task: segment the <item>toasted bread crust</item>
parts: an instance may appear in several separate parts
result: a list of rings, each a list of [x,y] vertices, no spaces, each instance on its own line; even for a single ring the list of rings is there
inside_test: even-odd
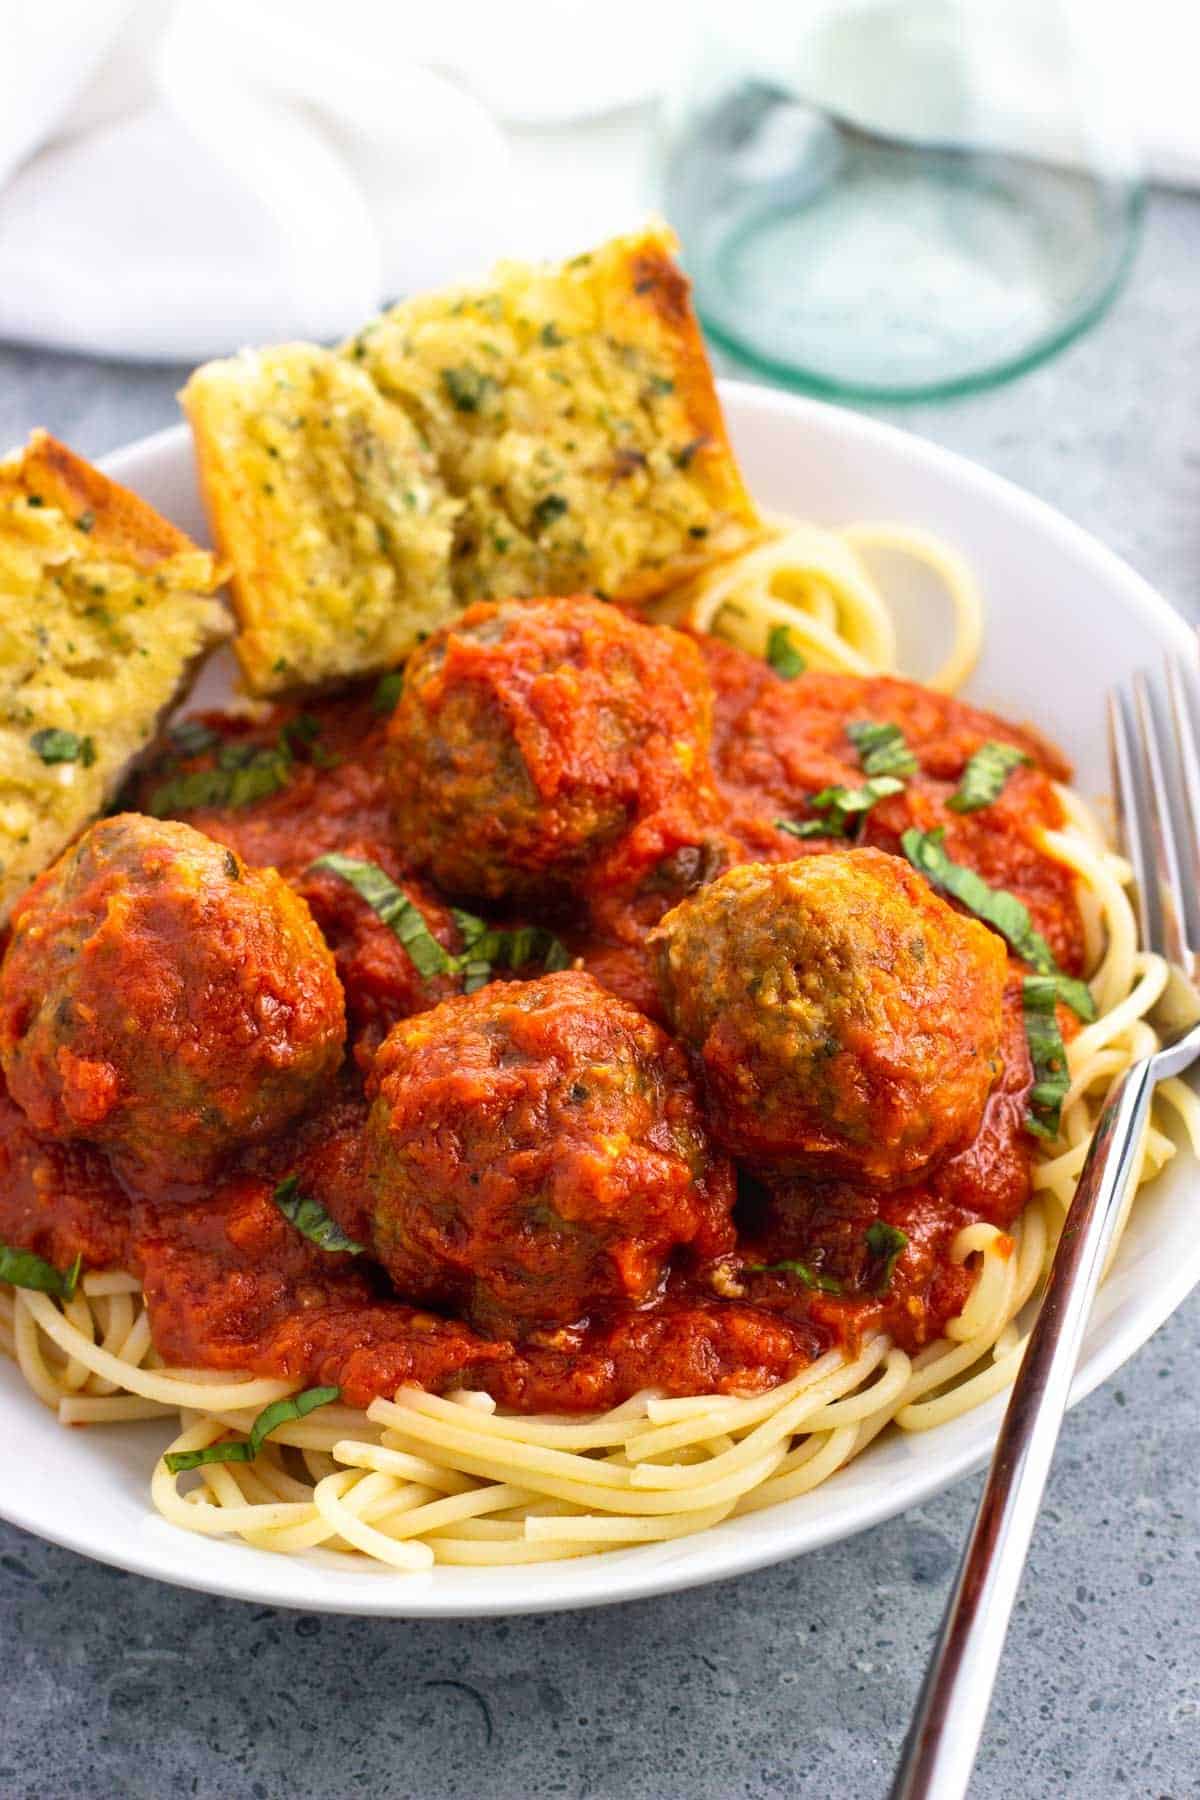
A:
[[[240,659],[248,653],[252,659],[262,607],[258,597],[270,574],[261,570],[259,549],[252,527],[252,510],[247,503],[247,483],[240,478],[236,463],[230,464],[219,452],[219,420],[216,396],[194,377],[180,393],[179,399],[192,430],[199,484],[214,537],[230,570],[229,587],[240,629],[235,644]]]
[[[752,541],[762,527],[732,455],[706,352],[671,232],[656,224],[554,268],[501,263],[485,284],[417,297],[374,319],[336,352],[296,343],[207,364],[195,372],[180,397],[194,433],[201,482],[216,543],[232,565],[238,653],[248,686],[258,694],[329,682],[395,665],[419,638],[472,599],[588,591],[634,603],[665,593]]]
[[[23,887],[79,833],[111,798],[132,759],[144,748],[197,660],[231,630],[227,613],[212,593],[222,576],[215,559],[149,506],[42,430],[0,464],[0,628],[5,648],[0,673],[0,922]]]
[[[25,447],[0,461],[0,495],[15,493],[38,496],[71,518],[90,513],[94,520],[91,532],[93,545],[102,545],[115,557],[147,569],[176,554],[197,548],[186,535],[130,490],[120,486],[42,428],[33,430]]]
[[[241,629],[236,646],[247,684],[257,694],[346,678],[395,664],[421,633],[440,625],[453,607],[448,575],[453,510],[409,419],[378,393],[362,370],[330,351],[306,344],[289,344],[205,365],[194,374],[179,397],[193,429],[202,488],[216,541],[233,568],[232,591]]]
[[[662,594],[750,542],[762,527],[732,455],[699,326],[691,309],[689,284],[673,258],[677,241],[665,226],[655,225],[552,268],[502,262],[485,284],[414,298],[387,311],[344,346],[386,394],[417,418],[450,489],[461,501],[452,577],[459,600],[589,590],[632,602]],[[538,509],[554,506],[548,525]]]
[[[674,258],[679,242],[664,226],[631,241],[627,254],[629,289],[618,297],[618,309],[635,315],[643,309],[653,314],[663,335],[664,350],[673,369],[676,388],[693,428],[693,468],[715,513],[725,515],[730,522],[728,550],[714,543],[703,556],[681,557],[678,569],[659,573],[648,571],[632,576],[619,597],[633,602],[651,598],[688,579],[723,555],[736,552],[761,530],[761,520],[743,481],[730,443],[705,343],[691,303],[691,284]]]

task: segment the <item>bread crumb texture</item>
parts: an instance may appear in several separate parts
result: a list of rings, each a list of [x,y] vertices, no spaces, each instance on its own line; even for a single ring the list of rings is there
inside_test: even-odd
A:
[[[453,609],[448,570],[456,509],[413,422],[402,409],[384,398],[361,369],[332,351],[304,344],[290,344],[204,365],[192,378],[181,396],[196,438],[202,484],[216,541],[233,568],[232,586],[240,624],[237,650],[249,687],[259,693],[336,680],[396,663],[420,634],[441,623]]]
[[[416,298],[391,308],[334,353],[296,344],[201,367],[184,391],[216,542],[233,565],[239,653],[248,684],[260,693],[372,671],[398,662],[418,639],[474,599],[580,592],[637,602],[665,592],[753,540],[760,524],[729,447],[706,353],[669,230],[653,227],[552,268],[502,263],[487,283]]]
[[[35,432],[25,449],[0,462],[0,922],[19,893],[110,800],[131,761],[154,736],[160,717],[184,685],[195,660],[230,632],[229,615],[213,594],[221,576],[215,560],[143,502],[43,432]]]

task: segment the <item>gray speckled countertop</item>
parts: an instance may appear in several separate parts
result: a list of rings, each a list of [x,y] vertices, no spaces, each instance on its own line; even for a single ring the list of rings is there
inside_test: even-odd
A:
[[[980,1484],[974,1478],[915,1513],[792,1564],[703,1591],[594,1612],[478,1624],[379,1623],[262,1610],[150,1584],[0,1526],[3,1730],[0,1734],[0,1797],[216,1795],[228,1800],[354,1795],[519,1800],[729,1800],[735,1796],[879,1797],[884,1791]],[[1200,1300],[1194,1297],[1121,1373],[1074,1412],[1065,1429],[972,1791],[973,1800],[1185,1800],[1200,1794],[1200,1427]],[[897,421],[1014,478],[1095,532],[1194,617],[1200,606],[1200,204],[1157,197],[1132,282],[1108,318],[1080,344],[1028,378],[984,396],[895,413]],[[139,369],[0,349],[0,442],[15,441],[40,422],[92,455],[172,421],[180,371]]]

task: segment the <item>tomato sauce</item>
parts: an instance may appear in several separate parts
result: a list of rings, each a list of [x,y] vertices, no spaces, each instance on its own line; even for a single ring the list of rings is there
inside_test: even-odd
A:
[[[462,947],[449,905],[407,868],[392,833],[382,771],[386,719],[364,689],[253,720],[209,716],[138,781],[130,806],[180,816],[254,865],[273,865],[304,896],[333,951],[346,996],[352,1048],[335,1093],[300,1126],[239,1156],[215,1184],[127,1192],[100,1150],[39,1139],[13,1101],[0,1095],[0,1239],[65,1268],[79,1252],[87,1267],[126,1267],[142,1279],[156,1347],[167,1362],[338,1384],[353,1405],[412,1381],[435,1391],[466,1383],[522,1410],[578,1411],[611,1406],[646,1385],[671,1393],[757,1390],[777,1383],[805,1361],[881,1327],[911,1350],[932,1339],[964,1302],[973,1274],[948,1258],[956,1231],[974,1219],[1010,1226],[1028,1199],[1035,1142],[1024,1127],[1030,1070],[1021,1015],[1020,964],[1011,958],[1001,1073],[975,1141],[906,1188],[880,1195],[847,1182],[795,1183],[769,1194],[744,1177],[737,1209],[738,1255],[714,1269],[675,1269],[650,1303],[511,1342],[403,1300],[368,1256],[326,1252],[299,1234],[271,1199],[277,1183],[292,1174],[352,1235],[362,1203],[363,1074],[390,1025],[457,992],[456,976],[421,977],[401,944],[344,880],[310,865],[332,849],[378,864],[414,900],[444,947]],[[809,674],[788,682],[728,645],[700,640],[716,696],[713,756],[722,816],[699,847],[693,822],[664,806],[590,876],[589,929],[563,922],[568,948],[601,983],[662,1018],[641,940],[677,895],[680,873],[697,884],[728,860],[785,860],[822,850],[779,829],[776,820],[809,818],[814,791],[864,779],[844,726],[859,718],[901,725],[921,772],[869,813],[861,841],[895,852],[905,828],[945,826],[947,853],[1023,900],[1065,971],[1081,972],[1084,938],[1069,874],[1038,849],[1034,828],[1063,823],[1053,781],[1069,774],[1059,755],[1032,733],[902,681]],[[217,745],[281,758],[267,789],[242,804],[171,806],[171,785],[212,765]],[[964,816],[946,806],[969,755],[996,735],[1030,753],[993,805]],[[882,1216],[909,1242],[882,1292],[872,1291],[862,1249],[865,1225]],[[800,1256],[841,1292],[815,1290],[761,1266]]]

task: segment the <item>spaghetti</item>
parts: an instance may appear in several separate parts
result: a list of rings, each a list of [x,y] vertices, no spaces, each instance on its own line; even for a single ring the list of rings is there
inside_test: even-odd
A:
[[[773,516],[765,541],[704,575],[687,594],[687,620],[695,630],[723,636],[751,654],[765,656],[771,628],[783,625],[812,667],[859,675],[893,672],[896,659],[896,635],[891,613],[869,568],[871,553],[902,556],[927,569],[944,592],[951,612],[952,642],[946,658],[924,684],[937,692],[954,693],[969,676],[978,658],[983,634],[983,603],[974,575],[958,551],[929,532],[901,524],[862,521],[838,531]]]
[[[852,1355],[830,1350],[779,1386],[751,1396],[665,1397],[650,1391],[589,1417],[507,1414],[485,1393],[463,1390],[442,1397],[407,1387],[359,1412],[336,1402],[278,1426],[253,1462],[211,1462],[178,1476],[160,1458],[150,1486],[154,1506],[172,1524],[205,1535],[236,1534],[253,1546],[285,1554],[322,1550],[369,1558],[396,1569],[541,1562],[686,1535],[812,1490],[865,1449],[890,1423],[910,1433],[935,1428],[1005,1388],[1016,1374],[1027,1337],[1027,1309],[1049,1264],[1105,1095],[1123,1070],[1157,1043],[1148,1017],[1170,979],[1165,961],[1138,949],[1125,863],[1106,848],[1096,823],[1076,795],[1062,789],[1066,825],[1039,834],[1042,851],[1071,870],[1079,887],[1097,1015],[1068,1045],[1069,1085],[1057,1137],[1043,1146],[1033,1172],[1033,1197],[1009,1232],[975,1222],[956,1234],[950,1260],[977,1271],[966,1303],[938,1340],[911,1355],[879,1331],[869,1334]],[[840,533],[780,520],[767,540],[706,576],[686,597],[690,623],[762,656],[773,628],[783,625],[813,666],[860,674],[889,671],[895,659],[895,632],[865,559],[875,549],[912,555],[931,567],[946,587],[954,622],[953,649],[931,685],[952,692],[978,655],[982,615],[976,583],[955,551],[923,533],[889,525],[856,526]],[[0,1287],[0,1340],[32,1389],[66,1426],[171,1418],[179,1424],[169,1453],[198,1452],[232,1434],[244,1439],[261,1410],[297,1390],[286,1381],[161,1366],[136,1277],[116,1271],[87,1273],[71,1298]],[[1162,1083],[1141,1147],[1137,1186],[1150,1180],[1176,1152],[1180,1131],[1200,1156],[1200,1100],[1182,1082]]]

